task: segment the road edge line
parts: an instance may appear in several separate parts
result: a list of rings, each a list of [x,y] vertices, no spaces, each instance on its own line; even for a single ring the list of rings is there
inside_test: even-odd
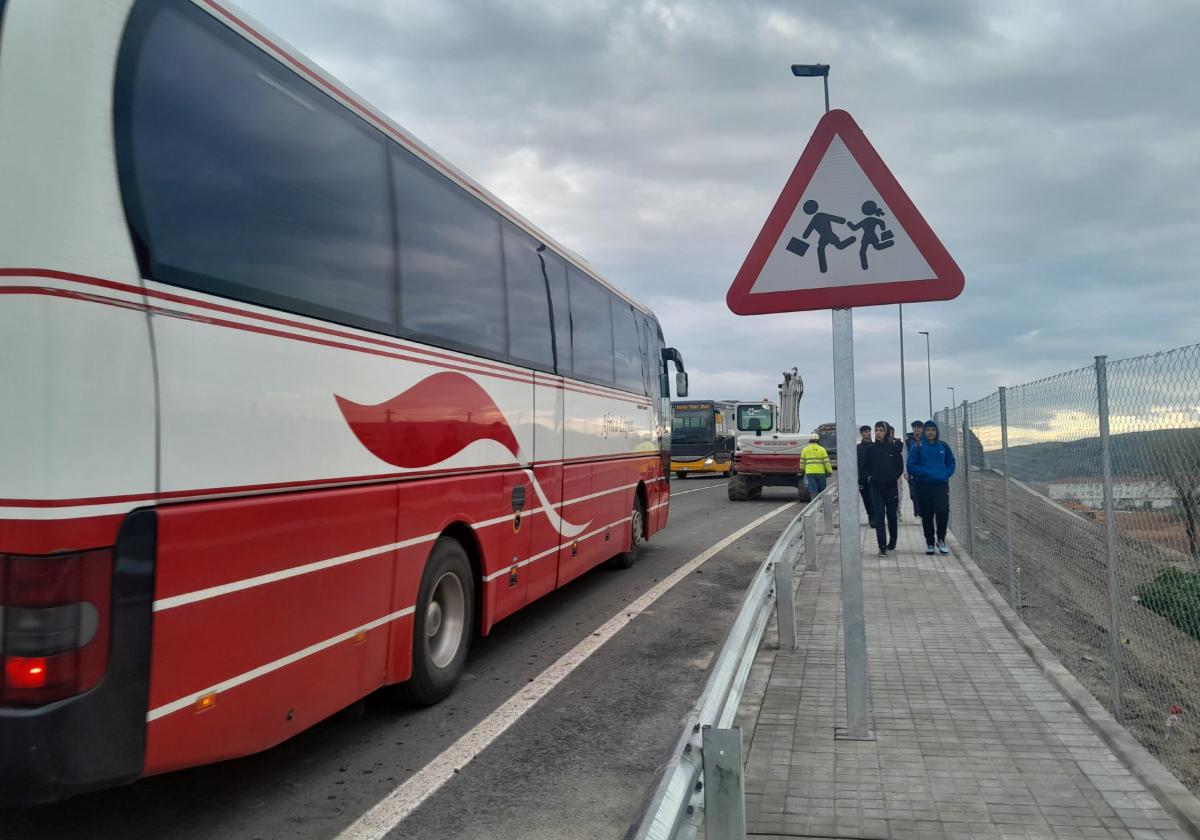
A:
[[[456,774],[505,732],[539,701],[618,632],[701,565],[739,539],[797,503],[787,501],[735,531],[686,562],[579,642],[475,726],[338,834],[336,840],[381,840]]]

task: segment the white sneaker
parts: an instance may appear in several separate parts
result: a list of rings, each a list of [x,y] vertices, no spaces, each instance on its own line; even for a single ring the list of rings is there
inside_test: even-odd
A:
[[[928,555],[933,555],[935,552],[935,546],[929,543],[926,547],[925,553]]]
[[[949,549],[944,541],[939,541],[937,544],[937,551],[944,555],[949,555]]]

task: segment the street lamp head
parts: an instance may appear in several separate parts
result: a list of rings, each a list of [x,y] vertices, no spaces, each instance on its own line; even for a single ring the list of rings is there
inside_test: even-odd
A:
[[[918,331],[920,334],[928,336],[931,334],[927,331]]]
[[[820,64],[792,64],[791,69],[794,76],[801,77],[827,77],[830,69],[830,65]]]

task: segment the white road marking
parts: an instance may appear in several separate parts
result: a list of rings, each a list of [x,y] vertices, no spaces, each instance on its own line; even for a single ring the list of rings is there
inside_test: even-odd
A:
[[[379,840],[393,830],[419,806],[506,731],[539,701],[618,632],[701,565],[740,538],[797,503],[789,502],[775,508],[729,535],[690,560],[626,607],[561,657],[478,724],[338,835],[337,840]]]
[[[718,484],[670,494],[670,497],[674,497],[691,493],[703,491],[727,486],[728,482],[723,482]]]

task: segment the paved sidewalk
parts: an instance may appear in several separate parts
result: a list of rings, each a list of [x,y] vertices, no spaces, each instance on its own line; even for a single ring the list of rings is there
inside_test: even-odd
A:
[[[920,528],[909,516],[901,523],[899,548],[885,559],[877,557],[874,534],[861,525],[868,649],[875,742],[835,741],[834,728],[844,724],[840,604],[840,571],[835,534],[820,537],[820,569],[803,574],[796,597],[798,651],[776,651],[771,636],[755,661],[761,706],[754,702],[753,685],[740,717],[749,743],[746,775],[747,827],[751,838],[788,838],[1140,838],[1183,840],[1188,837],[1048,680],[982,596],[955,555],[926,557]]]

